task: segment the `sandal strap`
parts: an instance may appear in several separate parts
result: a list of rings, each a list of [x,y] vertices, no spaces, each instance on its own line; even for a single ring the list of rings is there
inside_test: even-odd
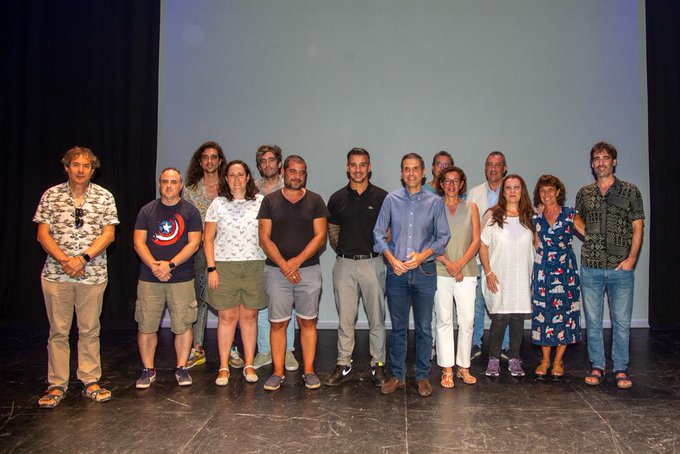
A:
[[[65,388],[62,386],[56,385],[52,385],[48,387],[45,392],[46,394],[50,394],[48,393],[53,390],[57,390],[61,391],[62,394],[65,393]]]
[[[92,399],[97,400],[97,397],[101,394],[105,393],[109,393],[110,395],[110,391],[108,389],[100,387],[100,388],[97,389],[89,393],[89,397],[94,398]]]

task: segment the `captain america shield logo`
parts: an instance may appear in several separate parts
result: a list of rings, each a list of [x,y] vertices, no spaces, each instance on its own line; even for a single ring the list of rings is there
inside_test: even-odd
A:
[[[171,220],[164,220],[159,223],[158,230],[152,237],[152,241],[159,246],[168,246],[177,242],[181,237],[185,229],[185,224],[184,220],[180,214],[176,213]]]

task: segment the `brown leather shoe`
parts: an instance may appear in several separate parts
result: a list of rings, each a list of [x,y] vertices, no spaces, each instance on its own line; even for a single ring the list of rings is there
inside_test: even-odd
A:
[[[381,389],[381,393],[385,395],[390,394],[399,389],[404,389],[406,384],[405,381],[397,379],[396,377],[392,376],[382,385]]]
[[[429,397],[432,393],[433,390],[431,385],[428,379],[422,379],[418,381],[418,392],[421,397]]]

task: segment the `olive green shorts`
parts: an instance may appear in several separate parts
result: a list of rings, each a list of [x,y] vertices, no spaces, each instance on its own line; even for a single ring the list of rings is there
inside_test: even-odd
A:
[[[253,260],[251,261],[238,261],[216,262],[217,271],[219,278],[219,284],[217,289],[208,289],[208,298],[210,306],[219,311],[234,308],[242,305],[247,309],[258,310],[267,307],[266,295],[264,289],[264,260]]]
[[[158,331],[163,311],[166,304],[171,318],[171,331],[175,334],[182,334],[192,327],[197,318],[197,305],[193,279],[185,282],[171,283],[157,283],[138,280],[135,319],[138,323],[138,330],[143,333],[153,333]]]

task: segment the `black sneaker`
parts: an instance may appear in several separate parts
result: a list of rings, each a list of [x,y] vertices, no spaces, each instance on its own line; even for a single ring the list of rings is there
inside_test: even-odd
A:
[[[351,380],[352,368],[351,366],[347,366],[337,365],[335,370],[328,378],[325,383],[326,386],[337,386],[347,381]]]
[[[481,357],[482,353],[481,347],[476,345],[473,345],[471,351],[471,360],[474,360],[480,357]]]
[[[382,362],[378,362],[373,366],[371,366],[371,375],[374,382],[377,387],[382,387],[386,380],[384,368],[384,364]]]

